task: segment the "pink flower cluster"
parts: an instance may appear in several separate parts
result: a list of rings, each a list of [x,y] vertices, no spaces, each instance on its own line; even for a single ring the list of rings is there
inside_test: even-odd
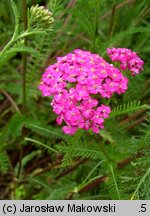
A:
[[[112,61],[117,61],[121,62],[120,68],[123,70],[127,70],[128,69],[132,72],[132,76],[133,76],[140,73],[141,70],[143,70],[143,66],[144,62],[141,58],[140,59],[136,53],[129,49],[123,48],[108,48],[107,50],[107,54],[108,54]]]
[[[79,49],[75,49],[73,53],[70,53],[63,57],[58,57],[56,63],[48,67],[42,76],[42,79],[39,88],[42,92],[43,96],[53,96],[53,99],[51,103],[53,110],[58,116],[56,120],[59,125],[64,121],[67,124],[63,128],[64,133],[69,134],[74,134],[77,130],[79,128],[86,130],[92,129],[93,133],[98,133],[101,128],[103,128],[104,119],[109,117],[108,116],[111,111],[110,107],[100,104],[96,98],[101,97],[106,98],[110,98],[115,92],[119,94],[124,93],[127,89],[128,79],[123,76],[119,69],[108,63],[102,58],[97,54],[93,54],[88,51],[84,51]]]

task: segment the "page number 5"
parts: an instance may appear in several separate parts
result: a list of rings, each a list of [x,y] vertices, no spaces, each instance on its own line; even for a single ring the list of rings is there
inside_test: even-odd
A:
[[[146,212],[146,204],[141,204],[141,208],[139,212]]]

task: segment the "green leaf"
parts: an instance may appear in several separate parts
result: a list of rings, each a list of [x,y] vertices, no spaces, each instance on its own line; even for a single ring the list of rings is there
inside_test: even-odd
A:
[[[150,109],[150,107],[148,105],[144,104],[145,105],[140,105],[140,101],[130,101],[132,102],[125,103],[118,106],[114,108],[110,114],[110,116],[108,117],[113,118],[117,116],[126,114],[130,113],[143,109]]]

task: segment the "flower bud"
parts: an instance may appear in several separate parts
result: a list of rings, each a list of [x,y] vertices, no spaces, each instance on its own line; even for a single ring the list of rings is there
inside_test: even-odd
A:
[[[44,8],[44,6],[34,5],[36,6],[32,6],[29,11],[29,28],[34,28],[43,29],[47,31],[52,29],[52,24],[54,21],[53,15],[49,10]]]

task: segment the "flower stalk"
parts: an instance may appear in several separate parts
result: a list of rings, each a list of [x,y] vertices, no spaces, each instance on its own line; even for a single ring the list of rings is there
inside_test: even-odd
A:
[[[26,102],[26,79],[27,63],[27,55],[28,54],[24,53],[22,55],[22,61],[23,65],[22,70],[22,109],[23,113],[25,112]],[[28,30],[27,29],[28,22],[27,19],[27,5],[26,0],[22,0],[23,11],[23,15],[24,31]],[[27,46],[27,37],[25,37],[24,40],[24,45]]]

